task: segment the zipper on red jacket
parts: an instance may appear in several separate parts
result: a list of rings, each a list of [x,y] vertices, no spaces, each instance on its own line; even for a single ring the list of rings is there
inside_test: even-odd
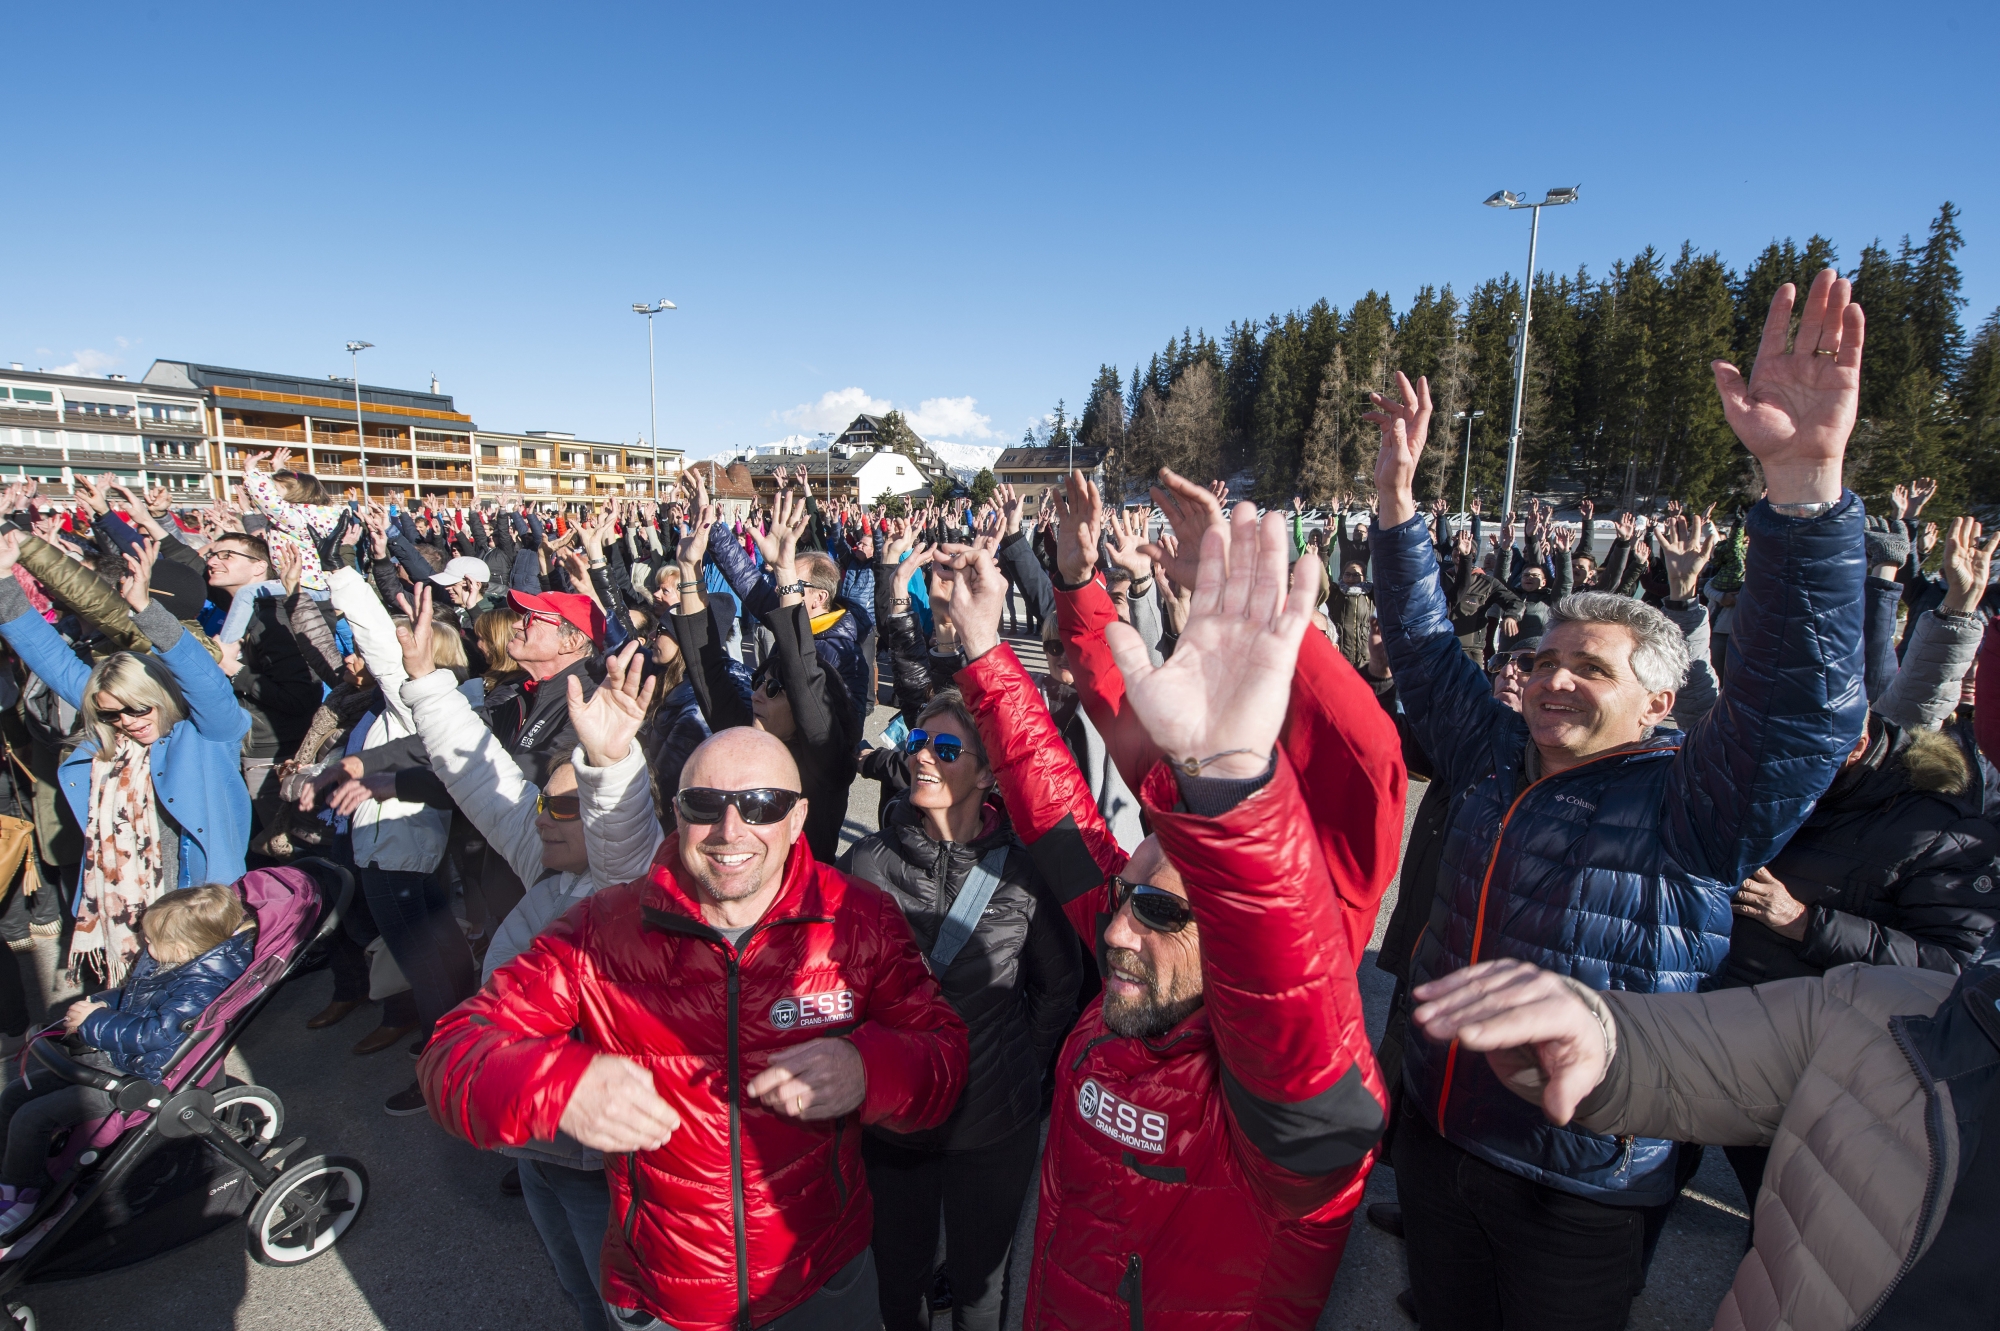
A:
[[[740,968],[737,953],[733,947],[726,950],[727,1054],[729,1070],[729,1117],[730,1173],[738,1299],[738,1326],[741,1331],[752,1331],[748,1279],[747,1224],[743,1177],[740,1100],[742,1091],[740,1044]]]
[[[632,1249],[638,1211],[641,1204],[641,1179],[636,1151],[626,1157],[629,1195],[627,1212],[622,1228],[623,1237],[628,1250]],[[638,1258],[634,1250],[633,1257]]]
[[[1562,772],[1546,774],[1521,791],[1510,805],[1496,834],[1480,889],[1475,918],[1475,930],[1467,967],[1479,963],[1487,911],[1488,893],[1506,831],[1514,814],[1529,793],[1543,783],[1604,759],[1629,756],[1636,752],[1649,752],[1623,748],[1584,761]],[[1442,1085],[1437,1105],[1437,1127],[1441,1136],[1445,1131],[1445,1115],[1453,1082],[1459,1042],[1455,1037],[1449,1044]]]
[[[1128,1255],[1124,1276],[1115,1293],[1127,1303],[1130,1331],[1143,1331],[1144,1323],[1142,1285],[1142,1259],[1138,1253]]]

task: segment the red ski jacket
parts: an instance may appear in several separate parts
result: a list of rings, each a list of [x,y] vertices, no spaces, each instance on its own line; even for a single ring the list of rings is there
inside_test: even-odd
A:
[[[644,1309],[688,1331],[751,1330],[803,1302],[871,1242],[872,1210],[859,1150],[862,1123],[910,1133],[942,1123],[962,1093],[967,1061],[966,1028],[941,995],[895,903],[876,888],[815,861],[802,838],[793,846],[779,898],[736,947],[702,920],[679,863],[678,836],[663,843],[647,879],[597,894],[574,908],[439,1023],[418,1067],[432,1115],[448,1130],[483,1148],[551,1140],[579,1077],[598,1052],[631,1058],[653,1069],[656,1088],[684,1123],[659,1150],[605,1158],[612,1205],[601,1260],[603,1294],[616,1304]],[[770,1112],[740,1091],[777,1050],[829,1035],[850,1039],[865,1061],[867,1094],[858,1112],[831,1121],[799,1121]]]
[[[1301,779],[1301,795],[1329,868],[1352,958],[1363,958],[1371,938],[1381,898],[1395,876],[1401,851],[1407,771],[1395,746],[1394,724],[1380,709],[1365,713],[1374,692],[1324,635],[1309,630],[1301,646],[1281,742]],[[1080,701],[1129,788],[1137,793],[1161,754],[1125,704],[1124,683],[1102,635],[1117,613],[1100,578],[1095,577],[1081,588],[1056,592],[1058,620]]]
[[[1344,902],[1379,899],[1380,883],[1340,881],[1321,848],[1334,831],[1311,837],[1302,783],[1337,765],[1323,742],[1311,773],[1302,776],[1287,737],[1268,784],[1217,818],[1176,811],[1180,795],[1169,767],[1156,763],[1140,792],[1151,826],[1183,878],[1200,932],[1205,1005],[1167,1035],[1149,1040],[1116,1036],[1103,1025],[1100,998],[1086,1010],[1060,1056],[1025,1313],[1027,1328],[1311,1328],[1326,1300],[1385,1120],[1386,1097],[1366,1035]],[[1082,937],[1098,945],[1109,910],[1108,878],[1125,862],[1027,673],[1004,644],[960,670],[956,680],[977,720],[1015,826]],[[1345,762],[1368,770],[1344,785],[1379,792],[1351,803],[1342,815],[1358,843],[1373,846],[1381,820],[1401,830],[1403,781],[1396,732],[1360,706],[1373,696],[1355,676],[1357,732]]]

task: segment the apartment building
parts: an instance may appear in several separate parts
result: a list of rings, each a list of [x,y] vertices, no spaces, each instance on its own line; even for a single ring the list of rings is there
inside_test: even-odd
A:
[[[206,502],[213,496],[204,438],[204,400],[200,392],[166,385],[132,384],[124,376],[92,377],[28,371],[18,363],[0,373],[0,482],[34,479],[43,494],[68,498],[74,475],[113,474],[137,492],[157,484],[192,502]]]
[[[293,465],[316,475],[336,497],[351,488],[367,498],[410,504],[471,505],[475,497],[471,417],[457,411],[449,394],[361,385],[346,377],[328,376],[323,379],[159,359],[149,369],[140,388],[145,391],[176,389],[197,394],[205,408],[202,434],[207,467],[225,492],[241,482],[243,458],[281,447],[291,450]]]
[[[659,474],[655,485],[654,450],[649,446],[615,444],[580,440],[571,432],[536,430],[514,433],[476,429],[471,436],[476,455],[478,496],[482,499],[584,499],[592,497],[648,497],[679,480],[683,450],[662,448],[658,450]]]

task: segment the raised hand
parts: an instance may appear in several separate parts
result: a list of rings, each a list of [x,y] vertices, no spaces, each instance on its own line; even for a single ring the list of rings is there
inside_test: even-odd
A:
[[[141,540],[138,555],[128,553],[123,556],[127,571],[119,585],[119,591],[128,606],[136,613],[146,610],[150,603],[150,572],[159,551],[159,543],[155,538],[147,537]]]
[[[1171,546],[1166,533],[1157,541],[1140,548],[1163,566],[1174,583],[1191,590],[1197,583],[1203,536],[1210,527],[1224,524],[1227,520],[1220,500],[1213,491],[1196,485],[1169,469],[1161,468],[1158,484],[1150,488],[1150,496],[1171,530]]]
[[[1899,520],[1904,519],[1908,514],[1910,502],[1910,488],[1899,482],[1891,488],[1890,501],[1894,517]]]
[[[1060,576],[1065,583],[1073,586],[1080,585],[1090,577],[1098,555],[1098,536],[1104,521],[1103,503],[1096,486],[1079,471],[1072,471],[1066,479],[1057,507],[1061,521],[1061,531],[1057,541],[1057,555]]]
[[[108,512],[109,504],[94,482],[89,478],[79,473],[75,475],[72,484],[73,493],[93,514],[102,515]]]
[[[272,561],[289,597],[296,594],[301,583],[303,566],[303,552],[295,541],[274,542],[271,547]]]
[[[1712,364],[1726,417],[1733,431],[1762,465],[1772,504],[1829,503],[1840,498],[1844,453],[1857,416],[1865,319],[1860,306],[1852,302],[1852,284],[1830,268],[1817,274],[1805,299],[1792,351],[1785,348],[1797,289],[1790,283],[1781,286],[1772,300],[1750,380],[1725,361]]]
[[[1000,643],[1000,628],[1007,595],[1007,581],[989,549],[948,545],[939,552],[950,577],[938,579],[945,591],[951,620],[957,631],[960,645],[968,661],[974,660]]]
[[[410,624],[397,627],[396,634],[402,653],[405,674],[411,680],[423,678],[435,669],[432,657],[434,626],[432,619],[432,587],[426,579],[415,584],[414,594],[397,594],[397,605]]]
[[[1939,530],[1935,521],[1926,523],[1920,536],[1920,558],[1927,558],[1930,552],[1936,547],[1939,536]]]
[[[1002,483],[995,489],[995,499],[999,506],[1004,520],[1006,533],[1010,535],[1020,530],[1025,502],[1011,483]]]
[[[1964,615],[1973,613],[1986,592],[1996,547],[2000,545],[2000,528],[1982,545],[1982,525],[1971,517],[1963,516],[1952,520],[1950,533],[1946,540],[1943,568],[1949,592],[1939,608],[1943,613]]]
[[[1937,494],[1938,483],[1934,478],[1919,478],[1912,489],[1913,506],[1910,513],[1911,517],[1919,516],[1926,504]]]
[[[1105,528],[1111,562],[1129,572],[1134,579],[1144,578],[1150,573],[1153,558],[1146,540],[1147,510],[1133,509],[1123,513],[1111,515]]]
[[[288,469],[291,454],[288,448],[281,447],[269,453],[270,463],[270,469],[273,473]]]
[[[371,548],[376,559],[386,558],[388,554],[387,538],[388,517],[387,510],[378,502],[370,501],[363,513],[363,521],[371,539]]]
[[[1203,536],[1202,558],[1189,617],[1174,653],[1162,666],[1153,667],[1141,636],[1122,622],[1107,625],[1107,643],[1123,676],[1131,709],[1160,751],[1183,770],[1217,777],[1248,778],[1265,771],[1284,721],[1300,642],[1309,626],[1320,584],[1315,577],[1290,578],[1290,541],[1283,516],[1273,513],[1259,521],[1251,504],[1238,504],[1229,524],[1212,526]]]
[[[567,704],[571,722],[589,765],[600,768],[622,760],[629,755],[633,741],[642,727],[657,684],[657,677],[646,677],[643,662],[636,659],[639,643],[634,641],[606,660],[605,678],[587,704],[583,699],[581,681],[573,675],[567,680]]]
[[[1636,530],[1636,520],[1634,515],[1628,511],[1620,513],[1614,524],[1614,530],[1618,539],[1628,541],[1633,540]]]
[[[1711,557],[1716,544],[1716,532],[1713,525],[1698,521],[1693,523],[1684,515],[1678,515],[1659,529],[1663,558],[1669,582],[1669,597],[1685,601],[1693,596],[1700,573]]]
[[[1507,959],[1479,963],[1415,988],[1412,1018],[1434,1041],[1456,1041],[1466,1050],[1484,1052],[1497,1077],[1522,1099],[1540,1103],[1551,1123],[1568,1124],[1578,1104],[1603,1080],[1616,1046],[1608,1014],[1600,1020],[1583,986],[1522,961]]]
[[[1385,528],[1397,526],[1415,517],[1414,485],[1417,466],[1422,454],[1433,409],[1427,378],[1420,377],[1415,386],[1398,370],[1394,398],[1377,392],[1369,395],[1376,408],[1362,417],[1378,425],[1381,439],[1375,470],[1376,487],[1381,500],[1378,522]]]

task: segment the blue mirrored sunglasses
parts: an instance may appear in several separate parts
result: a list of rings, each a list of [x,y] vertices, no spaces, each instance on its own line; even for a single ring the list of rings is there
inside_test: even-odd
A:
[[[955,763],[964,751],[963,741],[958,737],[947,734],[932,734],[922,729],[915,729],[910,732],[904,741],[903,748],[907,755],[915,756],[929,743],[939,761],[948,764]]]

